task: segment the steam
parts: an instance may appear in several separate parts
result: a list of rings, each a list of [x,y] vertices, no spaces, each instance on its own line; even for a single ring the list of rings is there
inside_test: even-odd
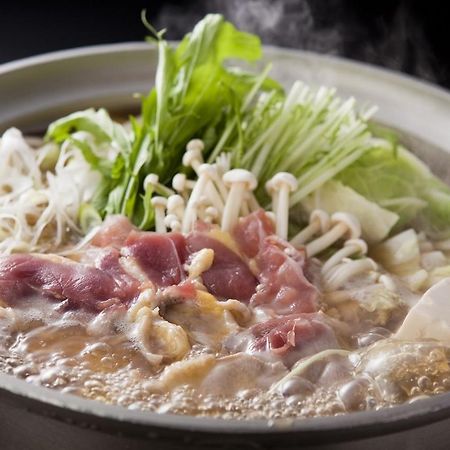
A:
[[[260,35],[265,44],[297,48],[323,53],[336,54],[342,53],[342,40],[339,29],[333,26],[325,27],[317,27],[310,4],[307,0],[284,0],[280,1],[266,0],[195,0],[190,7],[169,4],[163,8],[157,20],[158,25],[169,30],[169,37],[178,38],[191,29],[193,24],[207,13],[217,12],[222,14],[239,28]]]
[[[420,20],[413,14],[406,1],[395,3],[387,15],[381,16],[379,12],[373,15],[363,14],[357,2],[349,2],[333,0],[195,0],[183,6],[166,3],[161,10],[156,22],[159,28],[168,28],[168,38],[178,39],[191,29],[193,25],[207,13],[216,12],[221,13],[240,28],[260,35],[265,44],[282,46],[347,57],[405,72],[433,82],[444,82],[447,74],[441,73],[434,55],[424,33]]]
[[[347,32],[347,41],[352,43],[345,50],[344,55],[362,60],[370,63],[387,67],[391,69],[408,73],[433,82],[438,82],[440,78],[436,66],[437,62],[430,45],[426,38],[422,25],[412,13],[405,3],[400,3],[389,22],[385,21],[379,24],[376,36],[370,36],[366,31],[361,33],[362,43],[358,45],[356,41],[351,42],[350,29]],[[361,23],[353,25],[362,29]]]

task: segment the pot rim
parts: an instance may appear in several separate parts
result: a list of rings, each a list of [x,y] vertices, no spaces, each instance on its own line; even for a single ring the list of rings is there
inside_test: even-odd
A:
[[[356,412],[338,416],[331,416],[274,421],[262,420],[240,420],[190,416],[134,410],[60,392],[49,388],[33,385],[12,375],[0,373],[0,391],[13,395],[15,399],[30,400],[40,406],[39,413],[44,411],[45,406],[55,407],[59,410],[92,416],[101,419],[108,419],[128,425],[169,429],[180,431],[246,435],[265,434],[306,434],[310,437],[324,433],[335,435],[337,439],[350,435],[354,438],[359,436],[366,437],[396,432],[440,421],[450,417],[450,393],[445,393],[409,404],[404,404],[375,411]],[[36,406],[30,409],[36,412]]]
[[[157,48],[155,44],[147,42],[133,41],[124,42],[83,46],[67,49],[52,51],[19,59],[5,62],[0,64],[0,76],[13,71],[29,68],[34,66],[58,61],[64,59],[71,59],[90,55],[103,54],[132,51],[143,51]],[[403,84],[407,83],[416,88],[421,89],[426,89],[429,95],[432,94],[442,97],[444,95],[450,102],[450,91],[429,81],[420,79],[405,73],[401,73],[386,67],[382,67],[369,63],[338,56],[317,53],[310,51],[272,45],[263,45],[263,59],[269,54],[273,53],[297,56],[301,55],[321,61],[331,61],[335,64],[376,72],[381,75],[396,79]],[[177,44],[179,41],[167,41],[171,44]]]

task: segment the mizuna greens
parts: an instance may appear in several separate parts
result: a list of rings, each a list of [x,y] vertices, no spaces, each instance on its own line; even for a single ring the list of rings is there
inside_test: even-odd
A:
[[[329,88],[312,89],[301,82],[295,83],[287,94],[276,82],[268,77],[269,65],[257,72],[254,63],[261,59],[261,44],[258,37],[238,30],[220,15],[207,15],[174,49],[163,39],[163,35],[150,28],[159,56],[154,88],[142,100],[142,108],[140,117],[130,117],[131,131],[110,118],[105,110],[87,110],[70,115],[51,124],[46,137],[59,143],[68,139],[80,149],[86,160],[102,177],[95,195],[81,210],[80,220],[87,224],[113,213],[124,214],[143,230],[153,229],[154,214],[150,199],[154,193],[151,186],[144,187],[144,178],[150,173],[158,175],[160,182],[168,186],[175,173],[188,170],[182,166],[182,156],[189,139],[200,138],[205,143],[204,158],[210,163],[222,153],[230,153],[232,167],[250,169],[258,179],[257,198],[263,205],[270,206],[270,200],[264,188],[266,181],[279,171],[289,171],[298,179],[299,189],[291,196],[290,204],[293,209],[328,181],[335,179],[384,209],[397,213],[396,228],[417,222],[433,235],[441,237],[447,232],[450,215],[450,189],[431,174],[429,170],[404,148],[400,148],[391,140],[374,135],[369,121],[372,111],[358,112],[354,99],[342,100]],[[114,149],[109,158],[104,158],[104,146]],[[253,65],[253,72],[243,71],[243,65]]]
[[[143,180],[148,173],[157,173],[162,183],[169,183],[174,175],[181,167],[181,159],[187,143],[191,138],[202,137],[206,143],[206,154],[218,140],[224,124],[228,119],[235,120],[241,111],[262,91],[281,92],[281,88],[274,81],[267,79],[265,71],[257,77],[236,67],[226,67],[223,63],[230,59],[251,63],[261,58],[261,45],[258,37],[239,31],[219,15],[207,15],[174,50],[156,31],[152,38],[158,47],[159,60],[155,80],[155,86],[142,102],[142,116],[138,118],[131,117],[132,130],[127,139],[122,139],[124,132],[122,127],[105,118],[106,111],[95,112],[91,110],[71,115],[52,124],[49,128],[47,137],[60,142],[70,136],[73,131],[86,131],[92,136],[93,142],[74,141],[94,168],[102,172],[103,178],[93,205],[101,215],[120,213],[127,216],[143,229],[149,229],[153,225],[151,206],[147,200],[153,193],[143,191]],[[106,164],[97,157],[96,146],[105,142],[118,148],[117,159]]]

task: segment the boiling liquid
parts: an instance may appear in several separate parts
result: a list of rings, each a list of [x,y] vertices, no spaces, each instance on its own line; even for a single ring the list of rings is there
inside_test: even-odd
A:
[[[0,319],[0,370],[22,378],[29,382],[80,396],[130,408],[150,411],[240,419],[276,419],[340,414],[353,411],[372,410],[399,404],[450,390],[450,348],[436,342],[397,342],[390,338],[387,330],[379,328],[354,339],[358,346],[369,345],[344,355],[333,355],[312,364],[300,374],[287,380],[274,391],[244,388],[230,397],[197,392],[195,387],[182,383],[167,392],[157,392],[149,386],[159,378],[162,370],[149,363],[127,337],[122,322],[125,311],[116,311],[113,318],[79,311],[62,312],[51,302],[40,300],[31,307],[29,302],[3,313]],[[187,358],[193,358],[212,353],[206,348],[194,346]]]

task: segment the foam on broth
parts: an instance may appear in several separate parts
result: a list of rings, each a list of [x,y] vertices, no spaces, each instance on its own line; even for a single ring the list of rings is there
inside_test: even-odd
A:
[[[272,419],[342,414],[353,411],[374,410],[444,392],[450,389],[450,347],[438,342],[398,342],[391,338],[389,330],[378,326],[355,336],[355,346],[361,347],[343,355],[331,355],[312,364],[298,376],[293,376],[274,390],[245,387],[225,396],[216,390],[211,394],[195,387],[193,380],[211,358],[223,356],[205,347],[194,345],[186,360],[193,362],[192,367],[188,366],[176,376],[186,379],[186,383],[178,382],[166,391],[155,389],[163,371],[149,363],[126,335],[124,311],[116,311],[113,318],[80,311],[61,311],[57,305],[45,299],[21,302],[14,310],[4,309],[0,321],[0,367],[2,371],[20,377],[31,383],[57,389],[63,392],[122,406],[132,409],[227,418],[250,419],[262,418]]]

